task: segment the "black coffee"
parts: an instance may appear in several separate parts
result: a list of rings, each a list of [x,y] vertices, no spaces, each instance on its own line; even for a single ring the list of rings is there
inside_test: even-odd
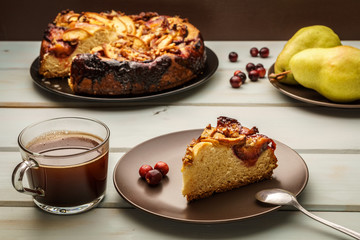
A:
[[[30,151],[40,153],[44,155],[57,156],[45,161],[39,160],[39,168],[31,168],[28,172],[29,186],[33,188],[37,187],[44,190],[46,196],[35,196],[34,199],[41,203],[52,206],[65,207],[77,206],[91,202],[105,193],[106,185],[108,162],[108,148],[104,150],[100,148],[80,156],[75,155],[93,148],[99,145],[103,140],[96,136],[84,133],[72,132],[57,132],[43,136],[32,141],[27,147]],[[61,157],[61,155],[69,155],[74,154],[71,158]]]

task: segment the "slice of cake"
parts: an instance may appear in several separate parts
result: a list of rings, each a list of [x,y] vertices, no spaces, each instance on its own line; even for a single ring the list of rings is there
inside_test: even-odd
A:
[[[90,52],[93,48],[112,41],[116,40],[119,34],[124,34],[123,30],[116,27],[114,23],[109,20],[111,13],[99,13],[87,12],[79,14],[72,11],[63,11],[57,15],[53,23],[50,23],[45,31],[40,50],[40,64],[39,73],[47,78],[60,77],[65,77],[69,76],[72,59],[78,54]],[[120,17],[120,14],[112,17]]]
[[[264,135],[258,133],[258,129],[254,127],[250,129],[242,126],[237,120],[231,118],[220,116],[217,121],[217,126],[213,127],[209,124],[198,139],[192,141],[187,148],[183,161],[182,171],[183,177],[183,185],[182,194],[190,201],[208,197],[215,193],[223,192],[249,184],[271,178],[273,171],[277,166],[277,159],[274,153],[276,146],[275,142]]]

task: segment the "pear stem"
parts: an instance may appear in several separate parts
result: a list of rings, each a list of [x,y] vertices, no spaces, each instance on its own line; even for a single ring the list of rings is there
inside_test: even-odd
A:
[[[274,81],[278,81],[282,79],[289,73],[291,73],[291,70],[290,70],[280,73],[277,74],[273,73],[269,75],[269,79],[271,82]]]

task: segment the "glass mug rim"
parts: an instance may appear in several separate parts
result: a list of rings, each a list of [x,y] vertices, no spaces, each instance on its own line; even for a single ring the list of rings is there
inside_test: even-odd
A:
[[[104,146],[108,142],[110,135],[110,131],[107,125],[101,121],[95,119],[83,117],[56,117],[58,118],[53,118],[40,121],[34,123],[29,125],[22,130],[18,136],[18,144],[21,149],[28,154],[33,156],[36,158],[37,157],[50,158],[68,158],[76,156],[84,155],[88,153],[98,149]],[[35,126],[42,124],[46,122],[56,121],[59,120],[83,120],[88,121],[99,124],[105,128],[106,134],[105,138],[101,138],[101,143],[98,145],[89,149],[82,151],[78,153],[58,155],[51,155],[35,152],[32,151],[28,149],[22,141],[22,138],[26,131]],[[40,163],[38,162],[39,165],[44,166],[53,166],[55,165]],[[93,160],[89,160],[87,161],[76,164],[74,165],[83,164]],[[70,164],[68,165],[62,165],[65,166],[72,166],[75,164]],[[84,131],[78,132],[81,133],[87,133]],[[62,129],[66,131],[68,129]]]

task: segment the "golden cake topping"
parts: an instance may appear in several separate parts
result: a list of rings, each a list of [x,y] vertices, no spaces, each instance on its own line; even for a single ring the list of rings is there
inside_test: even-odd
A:
[[[253,161],[255,159],[264,151],[269,147],[275,149],[276,145],[274,141],[264,135],[258,133],[258,129],[254,127],[250,129],[243,126],[235,119],[230,118],[222,116],[217,118],[217,126],[213,127],[209,124],[198,139],[192,141],[190,145],[187,147],[185,156],[182,161],[185,163],[191,164],[193,156],[193,149],[196,144],[202,142],[209,142],[215,145],[219,144],[222,145],[226,145],[232,148],[234,153],[239,159],[247,161],[248,163]]]
[[[120,12],[112,10],[111,12],[93,13],[95,12],[84,12],[80,14],[72,11],[64,11],[58,14],[53,23],[54,26],[63,29],[63,33],[62,38],[52,39],[51,43],[54,45],[64,45],[64,42],[71,42],[71,45],[76,45],[78,41],[85,39],[102,29],[107,29],[115,33],[118,40],[95,48],[90,53],[95,53],[100,57],[114,59],[120,61],[128,60],[133,61],[150,61],[164,54],[182,54],[182,49],[188,46],[194,47],[195,43],[194,40],[199,38],[200,31],[187,21],[188,20],[177,17],[160,16],[156,13],[142,13],[138,15],[133,15],[127,16]]]

